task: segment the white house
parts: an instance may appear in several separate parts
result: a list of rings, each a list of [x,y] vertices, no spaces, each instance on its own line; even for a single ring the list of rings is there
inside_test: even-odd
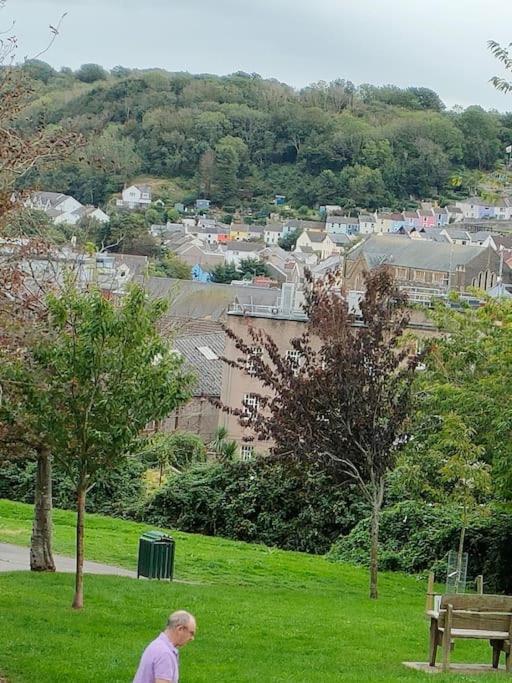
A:
[[[281,225],[274,225],[270,224],[266,226],[265,225],[263,235],[265,243],[268,246],[277,245],[279,239],[283,233],[283,229]]]
[[[110,217],[100,209],[91,205],[84,206],[77,200],[70,196],[59,193],[49,192],[39,192],[32,195],[25,205],[28,207],[44,211],[53,221],[56,224],[63,224],[76,225],[82,218],[93,218],[102,223],[107,223]]]
[[[360,230],[359,217],[354,217],[333,215],[327,218],[325,228],[327,233],[332,234],[345,234],[347,235],[358,234]]]
[[[247,259],[259,259],[259,255],[262,250],[262,246],[261,243],[240,241],[231,241],[226,244],[225,258],[225,262],[233,264],[237,267],[239,266],[241,261]]]
[[[376,219],[374,214],[361,214],[359,217],[359,230],[360,234],[373,234],[376,230]]]
[[[82,204],[79,201],[72,197],[61,193],[49,192],[37,192],[32,195],[26,203],[27,207],[41,210],[46,212],[51,211],[55,212],[55,214],[70,213],[77,209],[82,208]]]
[[[81,219],[90,218],[94,219],[101,223],[105,223],[109,222],[109,216],[99,208],[92,206],[84,206],[80,205],[80,207],[72,211],[62,213],[54,217],[54,224],[61,224],[76,225]]]
[[[327,233],[324,233],[305,230],[299,237],[297,240],[295,251],[301,253],[314,253],[322,260],[330,256],[337,251],[336,245]]]
[[[152,199],[151,188],[147,185],[131,185],[131,186],[124,188],[122,192],[122,199],[116,201],[116,205],[119,207],[131,209],[139,209],[148,207],[151,203]]]

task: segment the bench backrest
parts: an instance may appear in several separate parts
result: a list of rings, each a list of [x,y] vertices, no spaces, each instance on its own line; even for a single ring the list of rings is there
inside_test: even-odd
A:
[[[467,610],[481,612],[512,612],[512,596],[483,594],[484,595],[474,594],[457,594],[449,595],[442,595],[441,602],[441,609],[446,609],[447,604],[451,604],[454,610]]]
[[[457,594],[441,596],[441,610],[439,614],[439,626],[444,627],[447,604],[452,605],[452,628],[485,631],[497,631],[510,633],[512,625],[512,596],[486,595],[464,595]]]

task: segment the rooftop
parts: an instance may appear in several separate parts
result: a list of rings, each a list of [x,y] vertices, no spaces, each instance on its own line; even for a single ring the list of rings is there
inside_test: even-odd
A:
[[[470,262],[479,255],[488,251],[488,247],[458,245],[427,240],[412,239],[404,235],[371,235],[366,241],[358,245],[347,254],[347,260],[354,260],[360,256],[365,258],[369,267],[374,267],[384,264],[398,265],[427,270],[447,272],[453,271],[458,265],[464,265]]]

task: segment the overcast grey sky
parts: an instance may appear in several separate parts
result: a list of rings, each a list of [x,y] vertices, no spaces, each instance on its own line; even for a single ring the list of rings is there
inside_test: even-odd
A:
[[[44,45],[49,33],[48,24],[55,24],[64,11],[68,12],[59,37],[44,59],[54,65],[76,67],[85,62],[95,62],[110,68],[118,64],[136,68],[161,67],[173,71],[226,74],[238,70],[258,73],[265,77],[273,77],[297,87],[314,81],[347,78],[357,84],[364,83],[426,86],[435,90],[449,106],[476,104],[501,110],[512,110],[512,97],[495,92],[487,80],[502,69],[485,48],[487,39],[512,42],[512,0],[9,0],[0,14],[2,22],[15,18],[21,56],[34,54]]]

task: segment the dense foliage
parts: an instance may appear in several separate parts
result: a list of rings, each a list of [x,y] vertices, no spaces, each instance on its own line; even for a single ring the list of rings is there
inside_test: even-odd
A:
[[[346,534],[364,514],[366,509],[352,487],[336,488],[329,477],[314,468],[298,468],[291,470],[280,463],[268,458],[258,458],[251,462],[236,462],[199,466],[168,480],[141,512],[143,521],[189,531],[261,543],[282,548],[317,553],[324,553],[341,532]]]
[[[129,517],[143,496],[144,490],[143,474],[145,467],[137,459],[129,458],[110,471],[100,473],[96,482],[89,492],[86,502],[86,511],[120,517]],[[36,462],[31,461],[5,462],[1,464],[2,475],[0,479],[0,498],[4,498],[29,503],[34,502]],[[56,508],[73,509],[76,505],[75,487],[71,478],[57,464],[53,470],[53,502]]]
[[[255,74],[237,73],[224,77],[117,68],[109,74],[96,64],[83,65],[76,73],[64,68],[58,73],[43,63],[31,61],[23,67],[34,88],[32,105],[18,123],[21,130],[35,130],[41,120],[51,125],[60,124],[83,133],[89,142],[79,155],[23,180],[27,184],[72,194],[85,203],[103,203],[127,181],[141,174],[177,180],[168,201],[191,201],[201,194],[229,208],[245,203],[260,208],[271,202],[275,194],[282,194],[296,207],[327,203],[377,208],[385,205],[403,207],[414,197],[447,197],[468,192],[474,184],[474,172],[490,170],[505,156],[504,148],[512,139],[512,117],[474,107],[446,112],[437,94],[425,88],[359,86],[344,80],[315,83],[299,91],[275,80],[266,80]]]
[[[444,582],[446,575],[445,555],[457,546],[460,527],[460,516],[458,510],[448,506],[434,505],[423,502],[406,501],[384,510],[381,519],[381,548],[380,561],[383,569],[413,573],[434,569],[440,582]],[[499,591],[510,593],[512,589],[512,577],[510,573],[512,562],[512,513],[494,510],[486,515],[473,515],[466,533],[466,550],[468,554],[468,578],[474,579],[478,574],[483,574],[486,592]],[[370,538],[370,519],[364,519],[353,530],[334,544],[329,554],[332,560],[366,565],[368,561],[367,550]]]

